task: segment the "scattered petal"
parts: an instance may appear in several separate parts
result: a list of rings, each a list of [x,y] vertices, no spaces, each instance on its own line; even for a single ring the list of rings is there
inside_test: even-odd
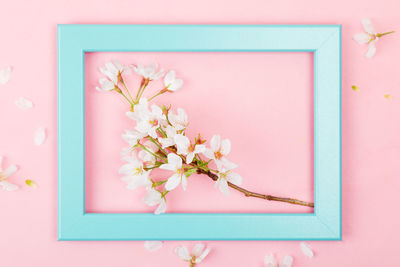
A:
[[[23,110],[27,110],[33,107],[33,104],[31,100],[30,102],[30,100],[23,97],[18,98],[15,102],[16,106],[21,109]]]
[[[36,189],[37,188],[37,184],[33,181],[28,179],[29,180],[25,180],[25,183],[30,187]]]
[[[39,146],[43,144],[46,139],[46,129],[42,127],[40,127],[35,131],[34,138],[34,144],[37,146]]]
[[[18,189],[19,188],[18,186],[7,181],[1,181],[0,179],[0,186],[1,186],[3,190],[8,191],[14,191]]]
[[[360,91],[358,87],[356,85],[352,85],[352,87],[351,87],[353,91],[359,92]]]
[[[393,99],[391,98],[393,97],[389,94],[385,94],[384,97],[389,100]]]
[[[365,33],[358,33],[354,35],[353,38],[358,44],[366,44],[370,41],[371,37],[369,34]]]
[[[279,267],[291,267],[293,262],[293,257],[289,255],[285,255],[283,259],[281,261],[279,265]]]
[[[162,248],[163,244],[162,241],[145,241],[144,246],[145,247],[147,251],[152,252],[156,251]]]
[[[1,69],[0,70],[0,84],[5,84],[10,80],[11,76],[12,70],[11,66],[8,66],[8,67]]]
[[[278,267],[277,262],[273,254],[271,253],[269,254],[267,254],[264,259],[264,263],[265,267]]]
[[[370,42],[369,46],[368,47],[367,53],[365,55],[366,58],[371,58],[375,55],[376,51],[376,48],[375,43],[377,40],[376,38],[374,41]]]
[[[300,245],[300,247],[302,251],[307,257],[311,258],[315,255],[314,254],[311,247],[308,243],[304,242],[301,242]]]
[[[370,34],[375,34],[375,31],[370,20],[371,19],[365,18],[361,20],[361,22],[365,31]]]
[[[191,259],[191,257],[188,250],[185,246],[175,247],[175,252],[178,256],[179,257],[184,260],[186,261],[190,261]]]

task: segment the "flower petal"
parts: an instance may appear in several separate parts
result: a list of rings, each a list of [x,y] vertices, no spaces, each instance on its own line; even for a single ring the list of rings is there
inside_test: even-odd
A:
[[[365,55],[366,58],[372,58],[376,52],[376,48],[375,44],[376,40],[374,41],[373,41],[369,44],[367,52]]]
[[[187,154],[186,159],[186,163],[188,164],[192,163],[193,159],[195,155],[193,152],[191,152]]]
[[[3,156],[0,156],[0,171],[2,171],[2,168]]]
[[[169,191],[173,190],[174,189],[180,184],[181,180],[181,175],[175,174],[171,176],[168,180],[165,185],[165,189]]]
[[[41,145],[45,142],[46,138],[46,129],[44,127],[40,127],[35,131],[34,138],[34,143],[36,146],[40,146]]]
[[[3,173],[4,176],[7,177],[8,177],[16,172],[18,169],[16,165],[10,165]]]
[[[214,159],[215,157],[214,153],[211,149],[207,148],[206,148],[204,152],[202,152],[206,157],[210,159]]]
[[[293,257],[289,255],[285,255],[283,259],[280,262],[279,267],[291,267],[293,262]]]
[[[221,143],[221,153],[226,156],[227,155],[230,153],[231,149],[231,143],[229,139],[224,139]]]
[[[7,181],[0,181],[0,186],[1,186],[3,190],[8,191],[14,191],[18,189],[19,188],[18,186]]]
[[[0,70],[0,84],[5,84],[10,80],[11,76],[12,70],[11,66],[8,66],[8,67],[1,69]]]
[[[271,253],[269,254],[267,254],[264,258],[264,263],[265,267],[278,267],[277,262],[273,254]]]
[[[238,174],[233,172],[229,172],[231,173],[228,173],[227,177],[228,181],[232,183],[233,184],[240,186],[242,183],[242,177]]]
[[[354,35],[353,38],[357,43],[361,44],[365,44],[369,42],[371,38],[371,36],[369,34],[365,33],[358,33]]]
[[[210,141],[210,146],[213,151],[216,152],[220,149],[221,141],[221,137],[218,135],[214,135]]]
[[[143,202],[149,206],[154,206],[160,203],[161,201],[161,193],[156,190],[152,189],[149,189],[147,193],[143,199]]]
[[[180,169],[182,166],[182,158],[177,155],[173,153],[169,153],[167,157],[168,159],[168,164],[170,164],[174,166],[175,166],[176,169]]]
[[[226,180],[222,178],[220,178],[219,184],[219,188],[222,193],[227,196],[231,193],[230,192],[228,184]]]
[[[161,241],[145,241],[144,246],[145,247],[147,251],[152,252],[156,251],[162,248],[163,244],[163,242]]]
[[[175,92],[179,90],[183,85],[183,80],[179,79],[177,79],[173,81],[168,88],[169,91]]]
[[[187,188],[187,177],[184,175],[181,176],[182,187],[185,192]]]
[[[191,259],[191,257],[188,250],[185,246],[175,247],[175,252],[178,256],[179,257],[184,260],[186,261],[190,261]]]
[[[371,19],[365,18],[361,20],[361,22],[363,26],[364,29],[367,33],[374,34],[376,33],[374,29],[370,20]]]
[[[195,263],[199,263],[204,260],[204,258],[208,255],[211,250],[210,248],[206,248],[200,256],[196,258]]]
[[[23,97],[18,98],[15,102],[15,105],[19,108],[23,110],[27,110],[33,107],[33,105],[32,101],[29,100]]]
[[[199,257],[202,253],[205,247],[205,244],[203,243],[196,243],[193,248],[191,254],[196,257]]]
[[[165,75],[164,80],[164,85],[167,86],[168,86],[174,82],[176,74],[174,70],[171,70]]]
[[[188,149],[190,145],[190,141],[188,137],[187,137],[182,134],[178,134],[174,136],[174,140],[178,148],[177,153],[181,155],[185,155],[188,153]]]
[[[165,170],[175,171],[176,169],[174,165],[167,163],[169,164],[164,164],[160,165],[160,167],[158,168]]]
[[[311,247],[308,243],[304,242],[301,242],[300,245],[301,250],[307,257],[311,258],[315,255],[314,254]]]
[[[196,145],[194,151],[195,154],[202,153],[206,150],[206,146],[204,145]]]
[[[154,214],[158,215],[162,213],[165,213],[166,209],[166,202],[164,198],[162,198],[160,203],[156,210],[155,210]]]

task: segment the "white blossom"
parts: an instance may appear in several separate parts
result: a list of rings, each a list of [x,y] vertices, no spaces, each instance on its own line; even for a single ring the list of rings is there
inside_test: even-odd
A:
[[[139,159],[142,161],[144,166],[149,166],[154,165],[155,161],[156,163],[156,157],[152,154],[155,154],[159,150],[158,146],[151,142],[151,141],[147,141],[142,145],[146,147],[146,149],[153,153],[150,153],[145,150],[141,150],[138,154]]]
[[[151,186],[152,184],[151,180],[149,179],[150,171],[146,171],[144,168],[143,163],[139,160],[138,159],[134,153],[133,155],[129,156],[127,156],[123,158],[127,163],[122,166],[119,170],[119,173],[123,175],[122,180],[126,182],[127,182],[127,188],[132,190],[137,188],[141,186]]]
[[[150,112],[151,113],[148,108],[148,101],[146,98],[142,97],[139,101],[139,103],[133,106],[134,110],[133,112],[131,111],[127,112],[126,115],[131,119],[137,122],[137,123],[143,120],[149,116],[150,116]]]
[[[362,25],[364,29],[364,32],[358,33],[353,36],[353,38],[357,43],[362,44],[368,44],[368,49],[365,55],[367,59],[368,58],[371,58],[376,52],[376,43],[378,42],[379,38],[383,36],[394,32],[377,33],[372,24],[370,20],[370,19],[365,18],[361,20]]]
[[[130,68],[129,67],[125,67],[117,61],[115,60],[112,62],[106,62],[105,65],[99,68],[102,73],[111,81],[116,85],[118,84],[119,78],[122,73],[127,74],[131,73],[130,72]]]
[[[174,138],[175,142],[177,146],[177,152],[178,154],[186,156],[186,163],[189,164],[192,162],[196,154],[204,152],[206,148],[205,145],[197,144],[191,144],[191,143],[188,137],[187,137],[182,134],[176,134]]]
[[[214,160],[218,168],[220,168],[224,166],[230,169],[233,169],[236,165],[227,160],[225,157],[226,156],[230,153],[231,149],[231,144],[229,139],[220,140],[222,138],[218,135],[214,135],[211,140],[210,143],[210,148],[208,148],[202,153],[208,158]]]
[[[111,81],[106,78],[100,78],[99,81],[100,87],[96,87],[96,90],[101,91],[108,91],[112,90],[116,88],[116,85]]]
[[[210,252],[210,248],[205,248],[205,245],[202,243],[197,243],[193,248],[191,253],[190,254],[186,246],[180,246],[175,248],[175,252],[182,260],[190,262],[194,264],[201,263],[204,259],[209,253]]]
[[[148,135],[147,134],[138,132],[139,131],[129,130],[125,130],[125,133],[121,135],[123,140],[129,144],[130,146],[134,146],[138,144],[139,140],[140,140]]]
[[[218,178],[215,185],[216,186],[217,186],[223,194],[228,195],[230,194],[228,182],[240,186],[242,183],[242,177],[238,174],[232,171],[233,168],[229,169],[221,165],[218,169],[218,174],[217,172]],[[231,167],[236,167],[232,165]]]
[[[18,189],[18,186],[9,182],[8,179],[11,175],[15,173],[17,170],[18,169],[16,165],[10,165],[7,169],[3,170],[2,165],[3,158],[4,157],[0,156],[0,186],[1,186],[3,190],[9,191],[13,191]]]
[[[143,202],[148,205],[151,206],[153,206],[158,205],[158,206],[154,213],[158,215],[159,214],[164,213],[166,210],[166,202],[165,197],[163,197],[161,193],[153,188],[149,187],[147,189],[147,193],[143,199]]]
[[[157,80],[161,78],[164,74],[163,68],[158,71],[158,64],[156,63],[152,63],[146,66],[139,64],[137,66],[133,66],[133,70],[144,78],[150,80]]]
[[[171,70],[165,75],[164,80],[164,84],[167,90],[173,92],[177,91],[181,88],[183,84],[183,80],[179,79],[176,79],[176,74],[174,70]]]
[[[163,149],[164,148],[176,145],[175,144],[175,137],[177,134],[177,130],[173,127],[169,125],[168,125],[164,128],[165,134],[166,132],[166,137],[163,136],[159,137],[158,136],[158,140],[161,144]]]
[[[165,115],[164,115],[162,110],[159,106],[155,105],[151,105],[151,112],[147,113],[144,113],[140,114],[140,120],[137,124],[135,128],[135,129],[141,133],[150,135],[151,137],[155,139],[158,137],[157,133],[157,129],[163,125],[165,125]]]
[[[187,186],[187,178],[184,173],[184,169],[182,165],[182,158],[177,155],[173,153],[169,153],[167,157],[168,159],[168,163],[160,166],[160,169],[169,170],[174,172],[174,173],[168,180],[165,185],[165,189],[169,191],[173,190],[174,189],[182,182],[182,186],[183,190],[186,190]]]
[[[188,117],[186,113],[183,108],[178,108],[177,113],[176,115],[171,109],[168,113],[168,118],[173,127],[178,130],[178,131],[183,130],[188,126]]]

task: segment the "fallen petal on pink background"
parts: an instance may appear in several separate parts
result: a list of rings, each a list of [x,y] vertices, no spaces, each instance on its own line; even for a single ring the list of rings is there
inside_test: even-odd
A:
[[[298,241],[206,242],[214,249],[199,266],[203,267],[226,266],[238,267],[249,266],[263,266],[264,256],[272,251],[279,261],[286,255],[294,256],[293,266],[322,267],[338,267],[391,266],[398,261],[398,246],[400,242],[398,209],[400,184],[400,115],[399,97],[400,93],[400,55],[398,51],[400,40],[398,32],[383,38],[378,44],[378,52],[370,59],[365,59],[365,48],[353,40],[353,34],[363,31],[360,19],[369,17],[377,30],[396,30],[400,22],[398,0],[364,2],[360,0],[350,1],[287,0],[277,1],[216,1],[206,0],[199,2],[177,0],[123,1],[95,1],[59,0],[25,1],[22,9],[19,1],[3,0],[1,4],[0,19],[2,41],[0,45],[0,69],[12,64],[14,69],[9,83],[0,86],[0,155],[7,155],[5,166],[16,163],[22,168],[11,177],[16,184],[23,185],[25,178],[33,177],[39,186],[35,191],[25,185],[15,192],[0,192],[0,247],[3,266],[65,267],[78,266],[158,267],[162,266],[187,267],[187,263],[178,258],[173,252],[182,242],[164,242],[163,249],[149,254],[140,242],[100,242],[57,242],[57,161],[56,134],[49,135],[45,145],[37,148],[32,141],[32,134],[38,125],[45,125],[50,133],[57,132],[56,108],[57,94],[56,27],[57,23],[110,23],[227,24],[343,24],[343,107],[343,240],[331,242],[309,242],[317,253],[311,260],[300,251]],[[92,191],[88,208],[112,211],[149,210],[141,204],[141,197],[126,189],[113,170],[118,170],[120,163],[113,150],[119,153],[123,140],[120,145],[110,150],[112,162],[102,161],[111,165],[108,175],[113,184],[105,191],[104,177],[95,182],[93,175],[89,181]],[[195,185],[188,185],[188,194],[192,188],[204,188],[198,196],[210,193],[217,209],[222,210],[230,199],[235,201],[236,195],[225,197],[206,181],[193,180]],[[177,94],[185,94],[184,88],[192,84],[186,79],[197,77],[171,62],[167,65],[177,71],[177,77],[184,80],[184,84]],[[20,95],[35,100],[35,108],[27,112],[16,108],[14,102]],[[296,78],[286,75],[300,70],[304,64],[293,64],[278,76],[284,82]],[[99,138],[118,139],[122,133],[121,129],[113,128],[111,133],[98,133]],[[207,80],[211,74],[214,82],[218,73],[211,62],[206,70],[199,69]],[[196,106],[187,110],[191,119],[202,129],[204,120],[196,117]],[[274,181],[271,189],[281,192],[294,192],[296,185],[288,184],[290,188],[282,190]],[[266,137],[283,141],[272,126]],[[119,99],[106,96],[101,92],[96,97],[106,98],[115,106],[119,105]],[[177,210],[187,210],[186,203],[171,205]],[[207,210],[204,204],[199,201],[192,210]],[[234,141],[231,154],[238,150],[241,144]],[[100,111],[100,115],[109,120],[113,115]],[[361,89],[359,93],[350,89],[354,83]],[[384,97],[389,91],[393,98],[389,101]],[[247,72],[247,66],[242,66],[239,74]],[[247,173],[242,173],[246,184],[249,180]],[[184,242],[189,248],[198,242]],[[295,88],[286,88],[290,102],[290,93]],[[295,104],[287,112],[295,113]],[[250,160],[240,163],[241,167],[249,164]],[[102,201],[99,192],[107,192]],[[257,205],[257,209],[264,209],[266,205]],[[96,80],[92,88],[99,86]],[[218,125],[218,121],[212,121],[212,125]],[[89,114],[97,110],[89,109]],[[279,213],[281,208],[274,207]],[[207,137],[215,133],[210,131]],[[139,203],[133,208],[132,203]]]

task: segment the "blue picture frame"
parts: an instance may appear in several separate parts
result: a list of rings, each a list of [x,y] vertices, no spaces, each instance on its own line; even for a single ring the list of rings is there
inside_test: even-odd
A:
[[[341,240],[341,25],[58,25],[58,240]],[[130,213],[126,214],[104,213],[85,213],[85,149],[84,52],[101,52],[102,51],[143,51],[222,52],[227,51],[314,52],[314,152],[315,208],[313,214],[223,213],[179,213],[156,215],[148,213]]]

